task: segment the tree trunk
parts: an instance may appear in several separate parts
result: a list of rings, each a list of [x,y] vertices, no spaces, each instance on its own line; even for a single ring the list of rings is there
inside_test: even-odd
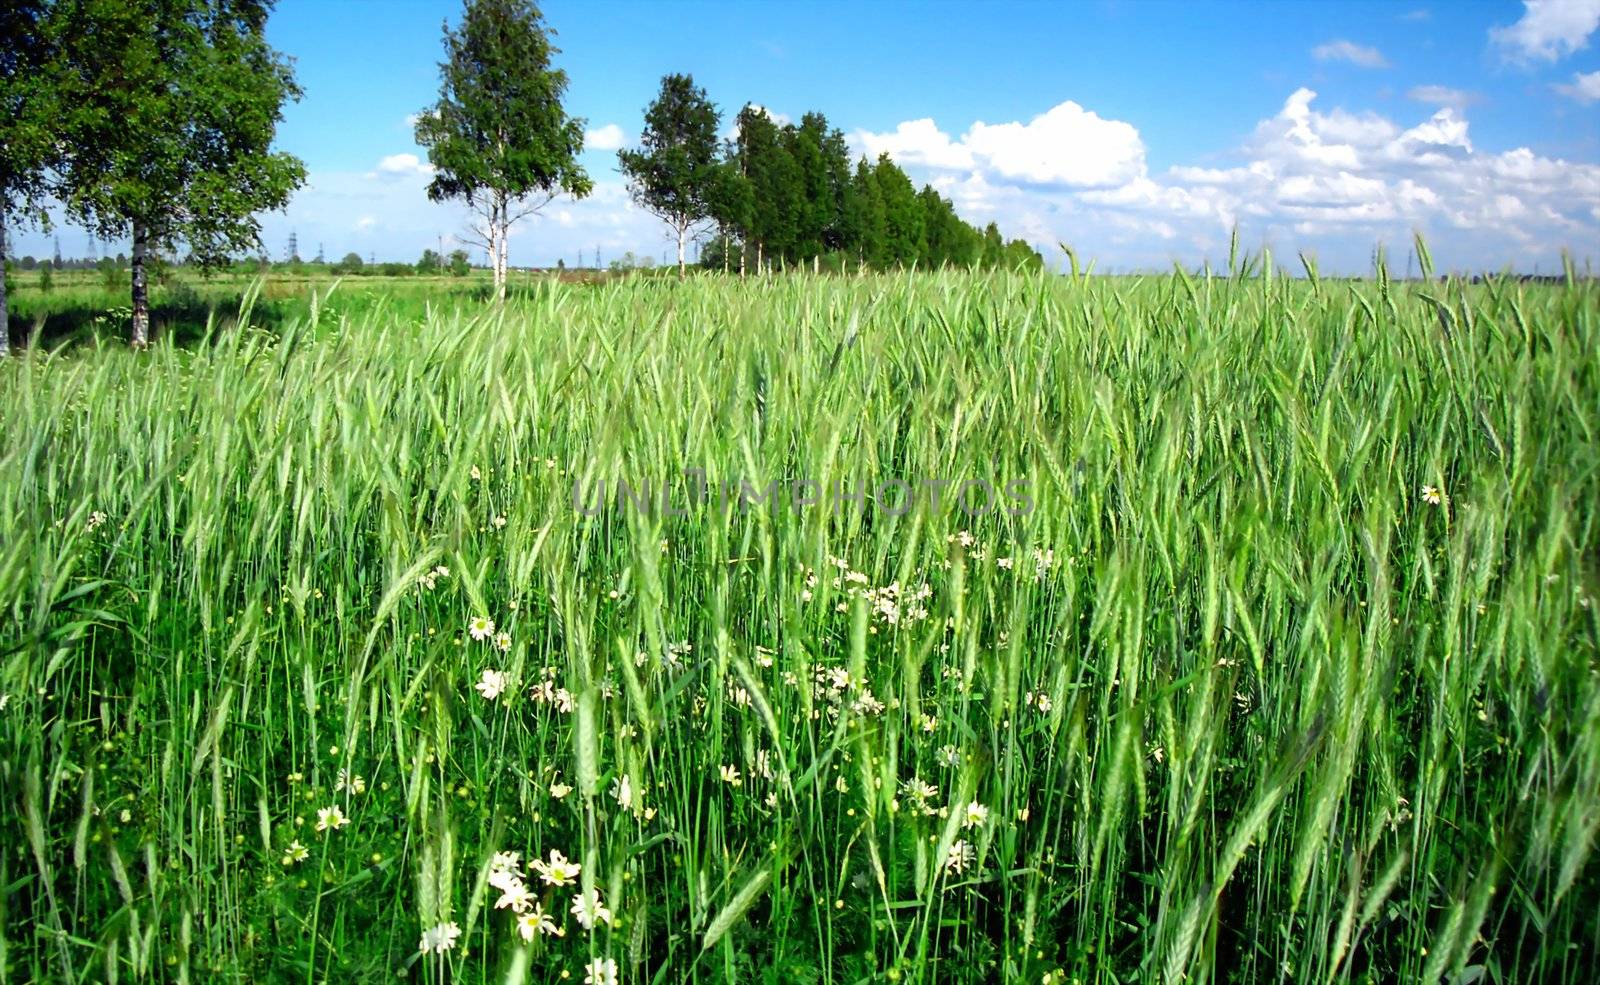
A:
[[[742,278],[746,275],[746,266],[748,250],[747,243],[741,238],[740,247],[740,258],[739,271]]]
[[[765,273],[763,257],[763,245],[759,240],[757,244],[756,269],[758,275]]]
[[[146,265],[148,234],[146,227],[141,222],[135,221],[132,227],[131,290],[132,318],[131,343],[135,348],[145,349],[149,343],[149,310]]]
[[[493,221],[496,228],[493,262],[493,271],[495,294],[497,302],[504,302],[506,295],[506,261],[508,254],[509,225],[507,220],[508,204],[503,199],[498,203]]]
[[[0,358],[8,356],[10,350],[8,312],[5,275],[6,247],[6,232],[4,211],[0,208]]]
[[[679,276],[681,281],[686,275],[685,256],[685,244],[686,230],[680,227],[677,231],[677,259]]]
[[[495,212],[492,208],[486,222],[487,250],[487,260],[491,270],[492,289],[497,286],[498,246],[498,224]]]

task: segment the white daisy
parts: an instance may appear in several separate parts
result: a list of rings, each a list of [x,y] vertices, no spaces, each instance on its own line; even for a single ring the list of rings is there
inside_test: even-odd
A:
[[[473,685],[485,699],[493,701],[506,690],[507,678],[505,673],[497,670],[485,669],[481,675],[480,681]]]
[[[350,819],[345,816],[339,807],[337,805],[318,809],[317,814],[318,819],[315,827],[317,831],[336,830],[348,824]]]
[[[461,928],[454,922],[448,922],[423,930],[419,944],[419,950],[422,954],[441,953],[453,949],[461,933]]]
[[[564,930],[557,925],[541,904],[535,903],[531,908],[517,917],[516,926],[518,932],[525,942],[530,942],[537,933],[549,936],[564,936]]]
[[[571,907],[571,912],[576,920],[587,930],[591,930],[598,924],[610,925],[613,921],[613,914],[603,903],[597,889],[591,888],[574,897]]]
[[[539,873],[545,883],[552,886],[565,886],[576,880],[582,869],[581,864],[569,860],[559,851],[552,849],[548,862],[537,859],[530,863],[530,867]]]

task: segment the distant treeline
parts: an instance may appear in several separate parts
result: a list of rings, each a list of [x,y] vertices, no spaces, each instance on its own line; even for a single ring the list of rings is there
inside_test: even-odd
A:
[[[206,276],[221,273],[250,276],[269,271],[292,274],[370,275],[388,277],[422,275],[465,277],[474,269],[466,250],[457,249],[444,257],[430,248],[415,263],[365,261],[354,251],[331,263],[320,258],[306,260],[294,255],[286,261],[273,261],[266,257],[237,257],[229,260],[200,262],[194,257],[179,259],[153,251],[147,256],[146,265],[151,279],[163,283],[176,269],[191,268]],[[5,261],[6,271],[40,272],[39,286],[49,290],[51,272],[98,271],[107,287],[127,285],[130,271],[127,257],[118,254],[114,257],[39,260],[31,256]]]
[[[799,124],[778,125],[762,108],[747,104],[737,117],[737,136],[726,144],[720,188],[708,195],[716,233],[700,254],[703,266],[722,268],[822,265],[833,269],[911,267],[1042,267],[1041,255],[1021,238],[1004,242],[996,223],[981,231],[958,216],[950,201],[926,184],[919,192],[908,175],[884,153],[873,163],[863,156],[852,166],[845,138],[820,112],[805,113]]]
[[[920,188],[885,154],[853,161],[844,135],[820,112],[807,112],[798,124],[778,122],[761,107],[747,102],[737,115],[732,139],[721,138],[722,114],[689,74],[664,75],[658,95],[647,108],[639,146],[619,151],[619,162],[635,204],[665,221],[676,233],[680,268],[689,239],[709,233],[701,253],[702,266],[739,272],[807,267],[835,270],[960,267],[1042,268],[1044,259],[1025,240],[1004,241],[995,223],[981,231],[958,216],[949,200],[928,184]]]

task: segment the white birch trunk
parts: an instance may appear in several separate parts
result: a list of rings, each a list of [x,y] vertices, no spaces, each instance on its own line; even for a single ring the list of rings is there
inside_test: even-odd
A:
[[[500,282],[500,297],[503,302],[507,292],[509,269],[509,223],[505,218],[504,210],[502,216],[502,230],[500,242],[500,256],[499,260]]]
[[[136,221],[132,225],[131,294],[132,313],[131,340],[132,347],[143,349],[149,345],[149,310],[146,265],[148,246],[148,232],[143,223]]]
[[[0,209],[0,358],[8,356],[10,351],[8,311],[5,268],[6,255],[6,232],[4,211]]]
[[[491,270],[492,287],[497,284],[498,255],[499,245],[499,229],[495,210],[491,207],[484,226],[487,250],[487,262]]]
[[[680,280],[686,276],[685,257],[685,247],[686,229],[682,227],[677,230],[677,257],[678,269]]]
[[[504,302],[506,294],[506,260],[508,253],[509,224],[508,219],[508,204],[503,196],[497,198],[495,213],[491,221],[495,224],[496,230],[493,269],[496,302]]]

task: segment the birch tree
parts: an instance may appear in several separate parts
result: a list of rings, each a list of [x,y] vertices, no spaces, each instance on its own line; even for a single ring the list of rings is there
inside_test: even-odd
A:
[[[186,245],[195,263],[218,266],[236,254],[259,248],[259,212],[282,208],[305,179],[304,163],[271,147],[285,102],[301,95],[287,60],[266,44],[264,31],[272,0],[60,0],[60,12],[71,29],[63,32],[63,49],[72,72],[59,97],[70,113],[71,141],[58,191],[72,216],[103,238],[131,237],[131,343],[141,348],[149,344],[148,262],[154,251]]]
[[[592,182],[575,158],[583,151],[584,120],[567,117],[562,103],[568,84],[566,73],[551,64],[557,50],[538,6],[530,0],[466,0],[460,26],[442,28],[446,59],[440,64],[441,82],[438,101],[419,115],[415,130],[417,143],[426,148],[434,173],[427,192],[431,201],[463,201],[473,214],[472,239],[488,251],[496,299],[504,300],[511,228],[564,194],[583,199],[592,189]]]
[[[49,170],[60,144],[60,115],[55,105],[56,84],[54,54],[47,8],[38,0],[9,0],[0,7],[0,358],[9,354],[9,324],[5,265],[9,232],[15,221],[43,220],[46,216],[40,206]]]
[[[646,110],[641,149],[619,151],[619,163],[629,182],[630,194],[637,205],[666,222],[676,235],[679,276],[684,276],[686,245],[692,233],[712,218],[720,161],[717,131],[721,116],[702,88],[695,86],[691,75],[670,74],[662,78],[659,94]]]

